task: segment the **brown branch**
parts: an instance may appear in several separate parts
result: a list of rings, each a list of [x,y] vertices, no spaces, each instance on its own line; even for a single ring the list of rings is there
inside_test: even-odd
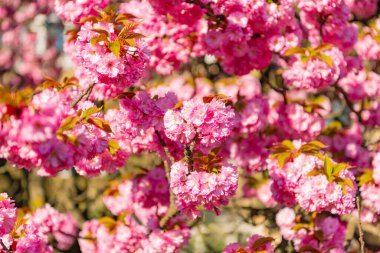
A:
[[[160,143],[163,148],[165,153],[171,164],[169,164],[169,167],[171,167],[171,165],[175,163],[175,159],[174,158],[170,152],[165,142],[158,131],[156,129],[155,133],[157,136]],[[169,181],[169,178],[168,179]]]
[[[337,91],[343,95],[344,99],[346,104],[350,110],[351,111],[357,116],[359,122],[362,123],[363,123],[363,120],[361,115],[361,111],[356,111],[353,104],[350,100],[347,93],[341,87],[336,84],[334,86]]]
[[[70,234],[65,232],[61,230],[58,230],[58,232],[66,236],[77,239],[90,240],[95,241],[96,239],[97,238],[89,237],[84,237],[77,235]]]
[[[164,160],[164,164],[166,176],[168,182],[170,185],[170,171],[171,165],[175,163],[175,159],[174,158],[170,152],[164,140],[158,131],[156,129],[155,133],[157,136],[160,143],[164,150],[167,157],[170,162],[170,164],[169,165],[167,160]],[[171,217],[175,216],[178,212],[178,210],[175,204],[175,196],[170,187],[169,185],[170,201],[170,205],[168,210],[164,217],[160,220],[160,229],[164,229],[167,223],[170,219]]]
[[[2,247],[3,250],[8,253],[12,253],[11,252],[6,246],[0,238],[0,243]]]
[[[265,80],[265,81],[271,89],[272,89],[278,93],[280,93],[283,97],[283,99],[285,104],[288,104],[287,94],[287,90],[286,88],[282,89],[279,88],[272,84],[269,80]]]
[[[77,98],[71,103],[71,107],[74,108],[84,97],[87,100],[90,95],[92,91],[94,86],[95,86],[95,83],[93,83],[89,85],[86,89],[86,90],[79,94]]]
[[[365,246],[364,237],[362,226],[361,215],[361,211],[360,198],[358,194],[356,198],[356,203],[358,211],[358,221],[359,239],[361,251],[361,253],[364,253]]]

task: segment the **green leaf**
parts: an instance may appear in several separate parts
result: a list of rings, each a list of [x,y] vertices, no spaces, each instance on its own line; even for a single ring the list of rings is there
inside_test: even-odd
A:
[[[97,108],[99,107],[92,107],[87,109],[81,114],[81,118],[84,122],[88,122],[87,121],[89,117],[90,116],[94,114],[99,113],[101,110],[102,112],[103,107]]]
[[[270,243],[274,241],[274,238],[270,237],[261,237],[263,238],[259,238],[253,243],[252,248],[254,250],[264,245],[265,244]]]
[[[70,130],[76,126],[80,119],[79,117],[75,116],[71,116],[67,118],[61,123],[61,124],[57,131],[57,133],[63,133],[65,131]]]
[[[113,219],[109,217],[103,217],[99,219],[99,224],[103,225],[105,227],[110,231],[108,232],[113,232],[115,229],[117,225],[117,221],[116,221]]]
[[[329,56],[325,54],[320,54],[318,58],[325,62],[331,69],[333,66],[333,62],[330,56]]]
[[[284,56],[290,56],[296,54],[305,54],[306,50],[304,48],[294,47],[296,48],[291,48],[287,50],[284,54]]]
[[[117,141],[113,139],[110,139],[108,145],[108,149],[111,155],[117,154],[116,153],[120,148],[120,147]]]
[[[373,35],[373,39],[377,42],[380,43],[380,36],[379,35],[375,35],[374,37]]]
[[[118,36],[122,38],[126,33],[132,30],[138,26],[138,25],[142,23],[142,21],[138,21],[140,22],[130,22],[126,24],[120,32]]]
[[[310,142],[307,144],[315,146],[318,148],[322,148],[320,149],[327,148],[327,146],[321,142],[319,141],[317,141],[315,140]]]
[[[292,230],[299,231],[297,230],[303,229],[310,230],[310,225],[306,223],[299,223],[295,224],[292,228]]]
[[[307,176],[314,176],[319,175],[324,173],[320,170],[318,169],[314,169],[308,173]]]
[[[339,173],[343,170],[350,167],[350,165],[344,163],[341,163],[334,165],[333,174],[335,176],[339,176]]]
[[[306,64],[306,63],[309,59],[309,57],[303,54],[301,54],[300,59],[301,57],[301,61],[304,63],[302,64]]]
[[[109,48],[111,51],[112,52],[118,57],[120,58],[121,45],[119,41],[112,41],[114,42],[110,42],[108,48],[109,46]]]
[[[108,39],[108,37],[103,34],[100,34],[100,35],[93,37],[90,41],[91,45],[94,46],[100,42],[101,41],[107,41]]]
[[[334,166],[331,159],[326,155],[325,154],[324,165],[324,170],[325,170],[328,181],[331,183],[333,179],[333,174]]]
[[[332,48],[335,47],[331,44],[323,44],[319,46],[313,50],[314,53],[318,53]]]
[[[291,150],[294,150],[295,148],[293,144],[290,140],[285,140],[280,143]]]
[[[105,35],[107,38],[109,35],[109,34],[106,30],[100,29],[91,29],[91,31],[97,32],[97,33]]]
[[[90,117],[92,118],[88,118],[87,123],[91,124],[103,130],[108,133],[112,133],[112,130],[109,124],[109,123],[104,120],[100,118],[94,117]]]
[[[283,154],[279,154],[277,157],[277,160],[279,164],[280,168],[284,168],[283,167],[288,159],[291,155],[290,153],[281,153]]]
[[[144,38],[146,37],[142,34],[138,33],[126,33],[128,34],[124,34],[121,38],[125,40],[128,39],[137,39]]]
[[[64,141],[68,141],[74,145],[77,146],[78,144],[78,137],[75,135],[71,134],[57,133],[56,138],[57,136],[57,139]]]
[[[371,169],[366,169],[362,170],[363,172],[363,174],[359,177],[358,178],[358,186],[361,186],[365,184],[370,184],[368,183],[372,184],[374,183],[373,174],[373,170]]]
[[[344,182],[338,180],[336,183],[341,187],[342,193],[344,197],[346,194],[346,190]]]
[[[128,13],[122,13],[118,15],[115,19],[115,23],[117,23],[127,20],[131,19],[135,19],[137,17],[133,15]]]
[[[172,109],[174,110],[179,109],[183,107],[183,103],[184,102],[180,101],[177,103],[176,104]]]

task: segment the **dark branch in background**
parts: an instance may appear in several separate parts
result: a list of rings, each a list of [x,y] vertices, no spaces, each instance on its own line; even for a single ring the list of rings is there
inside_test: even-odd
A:
[[[170,162],[170,164],[169,165],[167,160],[163,159],[164,163],[165,170],[166,176],[168,183],[170,183],[170,170],[171,166],[175,163],[175,159],[174,158],[170,152],[164,140],[156,129],[155,133],[157,136],[160,143],[164,150],[166,155]],[[175,196],[170,187],[169,185],[170,199],[170,204],[169,209],[165,215],[160,221],[160,229],[164,229],[167,223],[171,217],[175,216],[178,212],[177,208],[175,204]]]
[[[206,14],[209,18],[210,16],[210,20],[215,21],[220,25],[221,24],[225,22],[226,22],[226,17],[223,15],[219,15],[215,14],[213,9],[212,8],[210,4],[205,4],[203,3],[199,0],[187,0],[187,3],[191,3],[199,6],[207,11]]]
[[[77,98],[71,103],[71,107],[72,107],[74,108],[84,97],[86,101],[89,97],[92,91],[94,86],[95,86],[95,83],[93,83],[89,85],[86,89],[86,90],[79,94]]]
[[[3,250],[8,253],[12,253],[11,252],[6,246],[0,238],[0,243],[2,247],[2,251]]]
[[[169,167],[173,164],[175,163],[175,159],[174,158],[170,152],[165,142],[158,131],[156,129],[155,133],[158,138],[159,141],[164,150],[165,153],[171,164],[170,163]]]
[[[359,122],[362,123],[363,123],[363,120],[361,115],[361,111],[356,111],[353,104],[350,100],[347,93],[339,86],[336,83],[334,86],[337,91],[341,94],[342,94],[346,104],[349,108],[357,117]]]
[[[282,95],[283,99],[285,104],[288,104],[287,93],[287,91],[286,87],[282,88],[282,89],[277,87],[273,84],[266,78],[264,78],[264,82],[272,89],[278,93]]]
[[[364,253],[365,251],[365,247],[364,236],[362,228],[361,213],[361,209],[360,198],[358,194],[356,198],[356,202],[358,213],[358,222],[359,238],[361,253]]]
[[[68,237],[74,238],[77,239],[87,240],[96,241],[96,238],[90,237],[84,237],[77,235],[70,234],[65,232],[61,230],[58,231],[58,232]]]

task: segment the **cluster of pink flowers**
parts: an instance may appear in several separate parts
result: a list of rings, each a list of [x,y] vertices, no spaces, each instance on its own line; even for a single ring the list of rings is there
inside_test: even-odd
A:
[[[321,44],[321,42],[334,44],[337,47],[343,51],[349,51],[354,45],[358,36],[358,30],[354,24],[349,23],[350,14],[348,6],[341,0],[323,1],[322,3],[317,0],[296,0],[297,5],[300,10],[300,19],[304,28],[307,30],[308,38],[313,47]]]
[[[80,102],[77,106],[76,110],[70,107],[70,102],[75,94],[74,90],[66,89],[60,92],[52,88],[48,88],[34,95],[31,100],[29,105],[18,108],[9,107],[5,110],[5,114],[0,116],[5,120],[1,122],[2,130],[0,145],[1,157],[6,158],[14,165],[25,168],[29,170],[38,167],[40,175],[50,176],[55,175],[60,171],[65,169],[69,169],[74,166],[80,174],[91,175],[98,173],[104,169],[110,171],[114,168],[107,168],[106,164],[98,164],[98,170],[92,172],[86,169],[89,165],[82,162],[111,156],[107,148],[110,138],[110,134],[97,126],[79,121],[79,116],[76,116],[78,112],[82,113],[88,109],[92,108],[96,111],[96,106],[91,102]],[[72,119],[78,117],[78,120],[66,131],[60,132],[61,127],[68,119]],[[96,120],[103,120],[101,113],[88,116]],[[7,106],[2,104],[1,108],[7,108]]]
[[[282,235],[285,239],[293,242],[296,250],[304,249],[308,252],[313,250],[316,251],[325,251],[337,253],[346,252],[344,249],[344,241],[346,233],[346,225],[337,218],[333,217],[317,216],[313,223],[309,224],[297,224],[296,219],[296,215],[293,209],[286,207],[279,211],[276,216],[276,222],[280,229]]]
[[[368,168],[370,165],[370,153],[363,146],[364,141],[361,134],[361,129],[359,123],[353,123],[349,128],[345,128],[337,130],[332,136],[321,136],[320,139],[328,146],[328,150],[334,154],[344,154],[344,158],[337,156],[336,160],[340,162],[349,162],[350,165],[355,166],[359,168]]]
[[[127,180],[115,185],[111,185],[110,189],[105,193],[104,202],[108,210],[109,210],[115,215],[130,214],[134,214],[142,221],[146,224],[153,217],[157,215],[160,217],[164,215],[168,208],[169,204],[169,185],[166,179],[165,172],[162,168],[155,168],[150,170],[147,174],[141,177],[134,178],[133,180]]]
[[[78,68],[78,73],[86,77],[84,80],[89,83],[80,83],[85,87],[93,83],[102,85],[101,91],[110,88],[113,92],[108,95],[102,94],[104,98],[109,98],[116,95],[135,83],[142,77],[146,65],[149,59],[149,54],[143,42],[136,39],[136,45],[126,45],[122,44],[122,40],[119,40],[119,34],[116,29],[116,25],[112,23],[102,22],[95,23],[89,22],[85,22],[80,28],[71,57]],[[100,34],[107,34],[107,40],[103,40],[96,43],[92,42],[94,38],[101,36]],[[115,51],[110,51],[112,45],[117,48]],[[132,35],[132,30],[128,32]]]
[[[190,231],[183,218],[179,216],[171,218],[166,225],[166,230],[162,230],[159,226],[159,221],[165,214],[169,207],[169,186],[165,176],[164,170],[160,168],[154,168],[144,175],[112,185],[106,192],[104,198],[104,202],[107,208],[115,215],[119,217],[119,221],[114,221],[110,218],[102,218],[98,220],[86,221],[80,234],[83,239],[79,240],[82,252],[109,252],[109,250],[117,252],[124,251],[145,253],[154,252],[167,252],[172,253],[176,252],[187,243],[190,236]]]
[[[287,36],[288,30],[286,30],[285,35],[281,34],[280,23],[283,27],[295,25],[294,21],[294,12],[292,6],[291,1],[284,0],[278,5],[275,3],[268,4],[267,1],[246,2],[238,1],[217,1],[213,3],[212,8],[215,14],[225,17],[223,28],[214,28],[210,27],[204,37],[204,45],[208,53],[212,53],[220,59],[223,67],[226,72],[233,74],[241,75],[249,73],[253,69],[262,69],[269,65],[272,59],[272,53],[269,46],[269,42],[275,37],[280,37]],[[287,45],[280,46],[280,51],[288,46],[292,46],[292,42]],[[289,29],[289,33],[294,34],[293,29]],[[295,47],[299,43],[297,35],[297,36]],[[214,1],[202,1],[208,3]]]
[[[198,6],[190,3],[188,3],[184,0],[148,0],[154,10],[159,14],[164,15],[168,14],[168,15],[172,16],[175,21],[179,23],[189,24],[193,24],[199,20],[202,16],[204,11]]]
[[[262,171],[266,169],[266,159],[269,154],[268,148],[271,146],[274,141],[269,138],[261,138],[255,135],[251,135],[253,136],[239,140],[234,141],[230,146],[230,157],[236,162],[238,166],[244,169],[247,174],[251,174],[255,172]]]
[[[317,57],[309,59],[305,62],[300,58],[295,59],[290,65],[289,68],[284,71],[283,75],[284,81],[287,86],[293,87],[299,89],[321,89],[331,85],[335,83],[338,79],[345,71],[345,67],[346,63],[342,53],[338,48],[333,48],[329,50],[323,51],[323,55],[331,60],[331,65],[326,61]]]
[[[324,119],[320,115],[318,112],[307,112],[303,106],[299,104],[295,103],[289,104],[280,104],[277,109],[278,111],[278,118],[275,124],[281,129],[285,136],[288,136],[297,139],[309,140],[314,138],[320,134],[323,129],[325,125]]]
[[[77,0],[57,0],[54,7],[55,11],[60,18],[65,22],[72,22],[77,23],[83,18],[90,16],[97,16],[98,12],[104,9],[110,2],[110,0],[93,0],[89,1]]]
[[[254,234],[248,238],[247,239],[247,246],[242,246],[238,243],[233,243],[226,246],[222,253],[226,253],[247,252],[261,252],[261,251],[269,253],[273,253],[274,251],[271,242],[274,238],[269,238],[263,244],[255,245],[257,241],[261,240],[259,239],[264,239],[264,237],[259,235]]]
[[[179,219],[172,219],[168,224],[168,229],[164,231],[157,228],[151,228],[150,232],[144,227],[140,225],[130,217],[129,217],[119,221],[113,221],[109,218],[108,222],[113,222],[112,226],[107,226],[106,223],[101,220],[92,220],[86,221],[80,234],[82,238],[79,242],[82,252],[86,253],[95,252],[99,253],[114,252],[135,252],[139,253],[162,252],[174,253],[179,251],[180,248],[187,244],[190,234],[188,227]]]
[[[1,193],[0,196],[0,237],[1,237],[11,232],[15,224],[17,216],[17,210],[14,205],[13,201],[10,199],[6,193]]]
[[[380,19],[374,19],[372,27],[366,26],[364,26],[362,31],[361,32],[362,35],[358,41],[355,46],[355,49],[359,56],[363,58],[363,59],[376,60],[380,59],[380,44],[378,40],[376,39],[379,35],[378,33],[380,26]]]
[[[344,0],[345,3],[349,8],[351,12],[361,18],[368,18],[374,15],[377,11],[378,0]]]
[[[48,204],[43,207],[38,209],[30,215],[28,219],[27,224],[37,227],[40,233],[42,233],[46,236],[52,235],[57,243],[57,247],[62,250],[66,250],[70,248],[74,242],[76,236],[78,231],[78,227],[77,223],[74,218],[70,213],[60,213],[55,209]]]
[[[187,15],[186,19],[187,23],[180,23],[174,22],[164,16],[160,15],[160,12],[167,10],[158,8],[160,6],[165,4],[170,1],[138,1],[134,0],[127,3],[123,3],[120,7],[121,11],[129,12],[139,18],[143,18],[144,22],[137,29],[143,34],[149,34],[145,40],[151,56],[149,62],[149,66],[154,69],[161,75],[167,75],[178,69],[181,65],[189,62],[191,57],[195,57],[200,56],[204,49],[200,43],[200,39],[198,35],[201,31],[205,24],[196,20],[192,21]],[[186,15],[182,5],[177,3],[174,3],[167,6],[171,8],[178,8],[173,12],[182,15]],[[188,6],[190,5],[183,1],[184,5]],[[152,7],[159,11],[157,14]]]
[[[194,139],[201,144],[207,147],[216,146],[222,143],[230,134],[233,128],[235,115],[234,111],[230,106],[226,106],[224,101],[220,99],[214,98],[209,102],[205,102],[200,98],[196,98],[183,102],[183,106],[179,109],[171,109],[166,112],[164,118],[165,133],[168,138],[174,141],[178,141],[184,144],[190,144]]]
[[[314,155],[299,154],[297,157],[287,160],[282,169],[276,159],[269,159],[268,164],[269,174],[273,181],[272,188],[274,199],[279,202],[291,206],[298,204],[304,209],[310,212],[318,212],[327,211],[336,214],[342,214],[351,213],[355,207],[355,203],[356,185],[353,173],[346,169],[341,170],[338,176],[350,181],[354,187],[352,188],[347,185],[340,185],[334,181],[329,181],[326,175],[322,174],[310,175],[311,171],[324,169],[324,161]],[[300,143],[294,142],[295,146]],[[301,148],[298,146],[297,149]]]
[[[4,3],[0,8],[0,157],[12,165],[30,170],[37,167],[39,175],[55,176],[64,169],[73,169],[82,176],[94,176],[104,172],[115,173],[132,155],[143,159],[146,154],[159,163],[110,185],[103,197],[105,208],[114,216],[85,221],[81,232],[72,215],[60,213],[48,204],[24,216],[5,193],[0,194],[0,228],[1,252],[53,252],[52,238],[60,250],[68,250],[77,236],[82,252],[135,252],[140,253],[179,252],[190,240],[189,221],[201,217],[202,210],[219,212],[234,197],[273,209],[285,204],[276,217],[282,237],[302,252],[345,252],[344,241],[346,226],[338,217],[345,214],[359,215],[359,210],[355,210],[355,194],[359,192],[362,205],[361,219],[372,224],[380,219],[380,151],[374,134],[380,125],[380,77],[376,60],[380,59],[380,18],[369,19],[377,12],[378,0],[275,0],[133,0],[122,3],[112,0],[45,0],[31,1],[15,0]],[[274,252],[271,242],[273,238],[251,235],[246,246],[235,243],[227,246],[223,252]],[[55,77],[59,76],[59,67],[66,65],[65,58],[56,65],[60,52],[66,52],[74,66],[75,78],[57,82],[45,75],[47,81],[32,90],[45,74]],[[52,33],[51,25],[62,25],[52,11],[67,25],[67,40],[62,44]],[[239,179],[242,183],[242,191],[237,191]]]
[[[31,253],[35,252],[48,253],[53,252],[53,247],[49,243],[48,236],[53,235],[59,249],[64,250],[69,249],[72,245],[76,236],[77,230],[77,225],[71,214],[66,214],[60,213],[56,210],[48,205],[39,209],[32,213],[23,213],[24,211],[18,211],[13,202],[8,197],[7,193],[0,193],[0,242],[2,243],[0,246],[0,252]]]
[[[238,177],[237,169],[230,165],[223,165],[219,172],[197,171],[197,169],[191,171],[185,163],[180,161],[172,165],[170,177],[170,187],[175,195],[178,208],[190,218],[194,219],[200,216],[200,213],[197,207],[202,206],[210,211],[215,210],[216,213],[219,213],[219,208],[223,205],[227,205],[229,200],[235,193],[237,189]]]
[[[362,100],[366,98],[377,98],[380,94],[380,75],[375,72],[371,71],[361,70],[353,70],[347,74],[344,78],[340,79],[339,84],[347,93],[351,101],[358,101]]]

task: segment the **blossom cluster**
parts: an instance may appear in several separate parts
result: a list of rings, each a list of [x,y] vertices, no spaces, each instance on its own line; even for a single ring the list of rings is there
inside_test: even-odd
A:
[[[294,158],[287,160],[282,168],[276,158],[269,161],[268,167],[270,176],[273,180],[272,189],[274,199],[279,202],[291,206],[298,204],[304,209],[310,212],[319,212],[326,211],[339,215],[351,213],[355,207],[355,193],[356,195],[355,179],[353,173],[347,169],[339,171],[334,175],[350,182],[347,184],[340,184],[330,179],[330,173],[319,172],[322,170],[326,170],[327,162],[316,156],[304,154],[301,153]],[[301,150],[300,145],[296,149]],[[295,146],[300,144],[295,142]]]
[[[221,167],[219,172],[197,171],[197,169],[192,171],[182,162],[177,162],[171,166],[170,186],[176,198],[176,203],[179,209],[189,217],[193,219],[201,215],[197,207],[202,205],[205,209],[210,211],[215,210],[216,213],[219,213],[219,208],[223,205],[227,205],[229,200],[236,192],[238,180],[238,175],[235,167],[228,165],[224,165]]]
[[[26,212],[22,209],[18,210],[15,206],[13,202],[6,193],[0,193],[0,220],[1,224],[0,237],[1,246],[0,251],[3,252],[29,253],[36,252],[46,253],[53,252],[53,247],[49,243],[49,236],[53,236],[57,243],[56,247],[61,250],[66,250],[70,248],[74,242],[77,232],[77,223],[69,213],[60,213],[49,205],[47,205],[38,209],[32,213]]]
[[[190,236],[190,231],[183,218],[179,216],[171,218],[166,225],[167,230],[161,230],[159,222],[169,208],[169,189],[163,168],[154,168],[142,176],[129,180],[125,180],[116,184],[111,185],[109,189],[105,192],[104,201],[107,208],[115,215],[119,217],[117,221],[110,218],[103,218],[96,220],[86,221],[80,234],[83,238],[79,241],[82,252],[118,252],[122,251],[133,252],[166,252],[173,253],[178,251],[181,247],[187,244]]]
[[[380,18],[376,18],[378,0],[281,0],[277,1],[209,0],[133,0],[123,3],[113,0],[46,0],[30,1],[6,1],[0,8],[0,159],[15,167],[38,171],[43,176],[68,175],[60,171],[74,169],[76,176],[96,176],[107,172],[123,178],[112,182],[102,198],[109,217],[91,217],[81,227],[71,214],[60,213],[48,204],[29,213],[17,208],[5,192],[0,195],[0,252],[53,252],[53,246],[68,251],[77,238],[82,252],[178,252],[189,243],[190,235],[197,232],[191,228],[208,221],[199,219],[205,211],[213,211],[218,215],[226,212],[245,221],[259,222],[263,214],[272,230],[277,223],[276,239],[254,234],[248,238],[246,247],[236,242],[226,246],[223,252],[274,252],[274,244],[282,250],[286,244],[301,252],[328,252],[339,253],[357,249],[354,243],[345,243],[346,225],[341,216],[349,215],[370,225],[380,221],[380,152],[378,135],[380,124],[380,71],[377,62],[380,58]],[[135,158],[142,160],[154,159],[154,166],[131,171],[123,167]],[[67,36],[57,35],[58,27],[65,29]]]
[[[303,249],[309,251],[326,251],[338,253],[341,252],[345,252],[344,247],[344,241],[346,233],[346,224],[338,219],[340,218],[331,217],[317,216],[309,223],[296,223],[296,215],[293,209],[286,207],[278,212],[276,216],[276,224],[280,227],[281,233],[284,237],[286,239],[293,242],[297,251],[301,251]]]

